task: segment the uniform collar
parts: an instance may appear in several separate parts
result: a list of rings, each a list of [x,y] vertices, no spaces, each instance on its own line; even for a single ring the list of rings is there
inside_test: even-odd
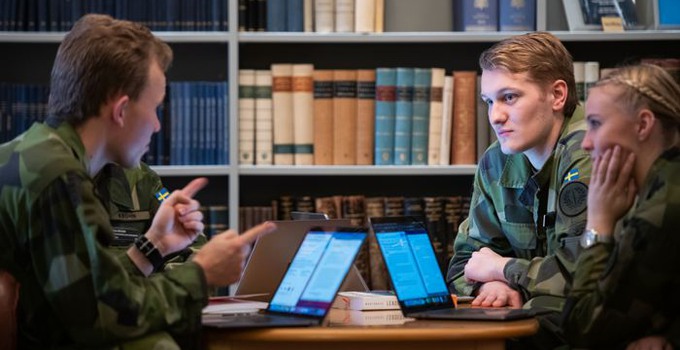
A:
[[[69,148],[74,156],[83,166],[89,173],[90,163],[88,158],[86,155],[86,151],[81,139],[79,135],[73,126],[67,122],[63,122],[54,129],[56,137],[62,141],[65,146]]]

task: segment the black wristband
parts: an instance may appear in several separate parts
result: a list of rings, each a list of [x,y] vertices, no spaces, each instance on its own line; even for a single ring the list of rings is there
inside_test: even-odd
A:
[[[139,235],[135,241],[135,245],[138,250],[144,255],[153,266],[155,272],[163,265],[163,258],[158,250],[152,242],[147,239],[144,235]]]

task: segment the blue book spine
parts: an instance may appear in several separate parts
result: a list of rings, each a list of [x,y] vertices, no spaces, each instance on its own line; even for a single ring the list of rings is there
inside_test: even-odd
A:
[[[228,96],[228,82],[225,82],[222,87],[223,89],[221,96],[224,102],[224,107],[220,110],[224,115],[220,119],[224,121],[224,133],[222,134],[221,143],[224,148],[223,155],[223,162],[220,164],[229,164],[230,160],[229,155],[229,132],[230,128],[229,121],[229,104],[230,102]]]
[[[396,68],[396,93],[395,124],[395,139],[394,143],[395,147],[394,160],[395,165],[411,165],[411,143],[413,104],[414,72],[414,68]]]
[[[266,10],[267,23],[266,24],[266,31],[273,32],[283,32],[287,31],[287,10],[287,0],[273,0],[271,1],[267,1]]]
[[[182,133],[183,145],[181,146],[182,152],[180,159],[180,165],[189,165],[191,160],[190,154],[192,149],[191,136],[192,125],[191,124],[192,116],[191,118],[192,110],[191,100],[193,87],[191,82],[183,82],[182,100],[183,98],[182,106],[183,108],[181,116],[182,120],[182,127],[181,131]]]
[[[374,159],[375,165],[394,165],[395,120],[396,114],[396,70],[393,68],[376,68],[375,119],[375,148]]]
[[[303,15],[303,0],[287,0],[287,31],[292,32],[304,32]]]
[[[536,0],[499,0],[499,15],[500,31],[535,31],[536,15]]]
[[[414,68],[414,75],[413,104],[413,112],[411,140],[411,165],[427,165],[428,155],[429,125],[430,103],[431,73],[431,68]]]
[[[480,0],[458,0],[454,2],[455,9],[456,27],[458,31],[498,31],[498,0],[478,1]]]
[[[180,87],[178,83],[170,82],[168,91],[170,96],[169,100],[170,106],[170,124],[165,126],[166,128],[170,128],[170,154],[169,165],[178,165],[180,139],[178,130],[180,126],[179,118],[181,109],[179,99]]]

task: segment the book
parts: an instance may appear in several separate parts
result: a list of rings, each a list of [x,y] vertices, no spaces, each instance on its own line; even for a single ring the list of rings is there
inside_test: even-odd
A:
[[[260,165],[273,165],[272,140],[272,78],[270,70],[255,70],[255,164]]]
[[[292,32],[304,32],[304,17],[303,0],[287,0],[287,31]],[[273,0],[276,1],[281,1],[279,0]]]
[[[412,128],[413,106],[414,72],[414,68],[407,68],[401,67],[396,69],[396,97],[395,120],[394,162],[394,165],[411,165],[411,138]]]
[[[440,151],[442,123],[444,110],[443,105],[443,92],[445,76],[445,68],[432,68],[431,74],[432,76],[430,90],[430,106],[429,127],[428,146],[427,153],[428,157],[427,162],[428,165],[440,165]]]
[[[399,303],[395,295],[392,291],[371,291],[367,292],[355,291],[340,291],[337,295],[331,307],[336,309],[355,310],[399,310],[400,308]]]
[[[593,61],[585,62],[584,73],[584,102],[587,98],[589,89],[599,80],[599,71],[600,69],[599,62]]]
[[[579,61],[574,61],[573,64],[574,75],[576,87],[576,90],[579,101],[584,102],[585,100],[585,62]]]
[[[356,139],[357,143],[356,161],[356,165],[373,165],[374,161],[373,157],[374,153],[375,121],[375,91],[376,79],[375,70],[371,69],[359,69],[357,73],[357,133]]]
[[[451,136],[452,132],[453,93],[453,76],[446,76],[444,79],[444,83],[442,105],[442,120],[441,129],[440,152],[439,156],[440,160],[439,165],[450,165]]]
[[[367,326],[374,325],[401,325],[407,322],[415,320],[415,319],[403,316],[401,310],[372,310],[368,311],[354,310],[349,310],[333,309],[329,314],[329,323],[332,325]]]
[[[376,68],[375,115],[375,146],[374,161],[375,165],[394,165],[394,138],[396,111],[396,70],[393,68]]]
[[[293,111],[294,152],[294,165],[314,165],[314,160],[313,144],[314,140],[314,123],[313,76],[314,65],[310,64],[294,64],[292,70],[292,89]]]
[[[355,0],[354,15],[355,18],[354,23],[354,32],[361,33],[366,33],[375,32],[375,18],[376,4],[375,0]]]
[[[335,0],[335,32],[354,32],[354,0]]]
[[[313,74],[314,92],[314,165],[333,165],[333,70],[314,70]]]
[[[272,96],[273,128],[273,146],[274,164],[279,165],[294,165],[294,137],[292,85],[292,64],[271,64],[272,80]]]
[[[425,5],[423,1],[405,0],[388,0],[384,2],[384,30],[387,32],[445,32],[453,30],[453,17],[451,9],[451,0],[427,0]]]
[[[456,28],[457,31],[473,32],[478,31],[498,31],[498,0],[478,1],[480,0],[459,0],[454,2],[454,9]]]
[[[287,22],[287,0],[275,0],[273,1],[267,1],[266,6],[266,14],[267,20],[266,27],[267,31],[272,32],[286,32],[288,27]]]
[[[453,113],[452,120],[453,124],[452,133],[451,152],[452,160],[451,164],[476,164],[476,103],[476,85],[477,75],[476,71],[454,71]]]
[[[536,0],[523,0],[519,1],[515,0],[499,0],[499,10],[498,14],[499,18],[499,26],[501,31],[534,31],[536,28]]]
[[[356,82],[357,70],[334,70],[333,93],[333,165],[356,165],[356,137],[357,119],[356,112],[357,108],[356,87]]]
[[[313,0],[304,0],[303,7],[304,14],[303,17],[303,24],[304,32],[312,32],[314,31],[313,24],[314,26],[313,20],[314,16],[313,11]]]
[[[374,32],[377,33],[382,33],[384,30],[384,0],[375,0],[376,4],[375,5],[375,17]]]
[[[255,153],[255,70],[241,69],[239,72],[239,125],[239,164],[250,165],[254,165]]]
[[[426,165],[428,161],[428,146],[429,128],[430,108],[431,68],[414,68],[413,100],[412,101],[413,111],[412,116],[411,137],[410,165]]]
[[[314,31],[318,33],[327,33],[334,32],[335,28],[335,5],[334,0],[314,0]]]

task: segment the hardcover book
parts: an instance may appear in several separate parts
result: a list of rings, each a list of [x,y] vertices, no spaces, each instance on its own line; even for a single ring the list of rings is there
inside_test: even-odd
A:
[[[327,33],[334,32],[335,28],[335,5],[334,0],[314,0],[314,31],[318,33]]]
[[[333,309],[329,314],[329,324],[334,325],[363,326],[378,325],[401,325],[414,319],[403,316],[401,310],[378,310],[366,311]]]
[[[440,150],[442,123],[444,110],[443,107],[443,92],[445,76],[445,68],[432,68],[432,75],[430,91],[430,105],[429,128],[428,145],[427,154],[428,156],[427,165],[440,165]]]
[[[335,32],[354,32],[354,0],[335,0]]]
[[[413,108],[411,132],[411,148],[410,165],[426,165],[428,161],[428,145],[430,108],[431,68],[414,68]]]
[[[476,164],[477,160],[476,155],[476,85],[477,75],[476,71],[455,71],[454,74],[453,112],[452,145],[451,152],[452,160],[451,164]]]
[[[271,64],[272,80],[272,90],[273,128],[273,144],[274,164],[279,165],[294,165],[294,137],[292,83],[292,72],[293,68],[292,64]]]
[[[311,64],[293,64],[293,70],[292,81],[293,115],[294,147],[294,165],[314,165],[314,160],[313,144],[314,140],[314,123],[313,74],[314,66]]]
[[[313,74],[314,86],[314,165],[333,165],[333,70],[315,70]]]
[[[334,74],[333,113],[334,133],[333,140],[334,144],[333,151],[334,165],[356,165],[357,118],[356,113],[357,108],[356,87],[357,70],[335,70]]]
[[[239,146],[239,164],[250,165],[254,165],[255,139],[255,70],[240,69],[239,72]]]
[[[393,165],[395,132],[396,94],[396,70],[393,68],[376,68],[375,119],[375,150],[374,159],[375,165]]]
[[[412,128],[413,106],[414,72],[414,68],[397,68],[396,81],[396,106],[394,154],[394,165],[411,165],[411,138]]]
[[[454,12],[457,31],[464,31],[468,32],[481,31],[498,31],[498,0],[458,0],[454,2]]]
[[[255,75],[255,164],[260,165],[273,165],[272,141],[273,143],[272,134],[272,78],[270,70],[256,70]]]
[[[375,96],[376,74],[374,69],[361,69],[357,71],[357,152],[356,165],[373,165],[375,126]]]
[[[499,0],[499,15],[500,31],[534,31],[536,27],[536,0]]]

